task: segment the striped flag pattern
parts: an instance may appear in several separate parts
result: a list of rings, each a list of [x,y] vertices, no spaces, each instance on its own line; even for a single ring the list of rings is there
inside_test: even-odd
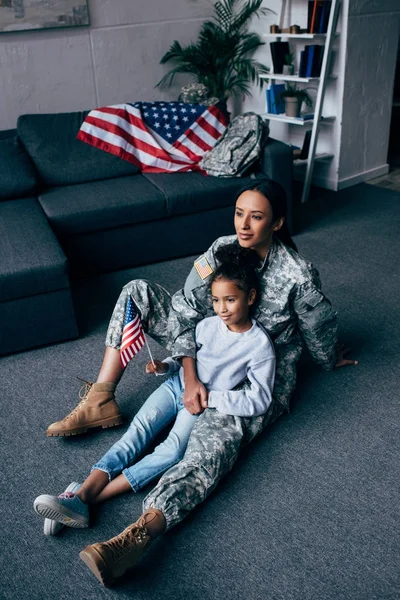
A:
[[[120,354],[120,359],[122,367],[125,368],[129,362],[140,350],[145,344],[145,336],[138,312],[132,299],[128,297],[125,315]]]
[[[215,106],[207,106],[199,104],[189,104],[178,102],[138,102],[131,104],[122,104],[105,107],[90,111],[78,132],[78,139],[135,164],[141,171],[150,173],[198,171],[203,172],[197,164],[223,134],[228,124],[226,116]]]

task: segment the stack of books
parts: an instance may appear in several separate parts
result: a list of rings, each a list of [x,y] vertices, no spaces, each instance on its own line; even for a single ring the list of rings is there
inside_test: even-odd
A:
[[[307,28],[309,33],[326,33],[328,25],[331,8],[332,0],[308,0],[308,24]]]
[[[304,49],[300,54],[299,77],[319,77],[320,75],[323,56],[324,46],[315,44],[313,45],[306,45]]]
[[[284,99],[280,96],[285,90],[285,84],[270,84],[269,88],[266,91],[267,113],[272,114],[284,114],[285,110]]]

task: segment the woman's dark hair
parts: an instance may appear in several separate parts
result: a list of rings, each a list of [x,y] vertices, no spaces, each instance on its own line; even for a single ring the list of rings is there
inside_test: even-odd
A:
[[[264,177],[260,177],[251,181],[240,190],[235,199],[235,203],[241,194],[246,191],[257,191],[265,197],[269,202],[272,210],[273,220],[274,222],[283,217],[286,219],[287,211],[287,200],[286,193],[283,187],[277,182]],[[290,234],[285,219],[285,221],[280,229],[274,232],[274,235],[283,243],[297,252],[297,248]]]
[[[211,276],[209,285],[211,286],[216,280],[222,279],[234,282],[238,288],[242,290],[248,295],[252,289],[256,289],[256,298],[259,298],[259,279],[255,268],[260,265],[260,259],[255,251],[247,248],[241,248],[238,244],[234,243],[219,248],[215,253],[215,257],[220,264]]]

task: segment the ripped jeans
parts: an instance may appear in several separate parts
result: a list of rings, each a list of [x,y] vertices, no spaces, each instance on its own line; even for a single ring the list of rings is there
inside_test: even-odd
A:
[[[134,491],[138,491],[151,481],[179,462],[184,455],[189,438],[197,417],[189,413],[184,407],[182,401],[184,391],[178,371],[150,395],[133,419],[127,431],[92,468],[108,473],[110,481],[122,472]],[[150,453],[137,461],[154,439],[175,417],[175,422],[167,438]]]

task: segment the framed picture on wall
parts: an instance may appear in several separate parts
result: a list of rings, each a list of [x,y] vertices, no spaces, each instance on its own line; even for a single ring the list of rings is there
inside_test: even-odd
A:
[[[0,33],[51,28],[72,27],[89,25],[89,17],[87,0],[0,0]]]

